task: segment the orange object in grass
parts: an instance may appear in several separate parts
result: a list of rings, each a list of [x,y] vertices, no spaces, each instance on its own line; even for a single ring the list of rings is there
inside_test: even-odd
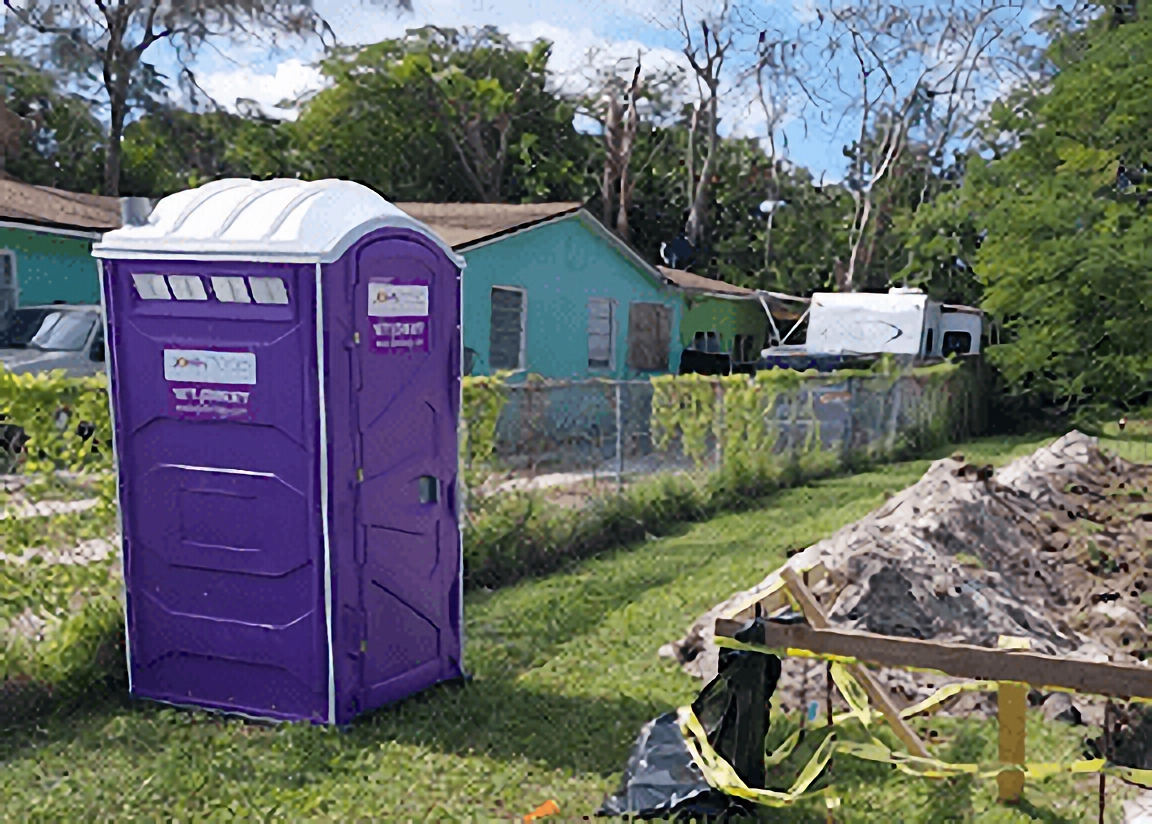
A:
[[[532,812],[524,817],[524,822],[529,822],[555,814],[559,812],[559,808],[557,804],[554,800],[549,800]]]

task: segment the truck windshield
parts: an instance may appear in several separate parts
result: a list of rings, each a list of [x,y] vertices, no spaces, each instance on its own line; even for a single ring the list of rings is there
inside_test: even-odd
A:
[[[79,312],[53,312],[46,317],[37,332],[28,343],[28,347],[48,351],[80,351],[84,349],[90,334],[97,320],[95,313]]]
[[[45,318],[51,313],[51,309],[41,308],[30,308],[26,309],[18,309],[12,312],[0,322],[0,348],[25,348],[32,338],[41,327]]]

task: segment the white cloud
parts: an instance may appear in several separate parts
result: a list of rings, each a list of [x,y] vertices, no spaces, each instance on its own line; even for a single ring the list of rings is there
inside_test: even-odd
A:
[[[696,91],[674,29],[675,3],[670,0],[505,0],[497,5],[493,0],[416,0],[416,13],[400,15],[380,0],[316,0],[316,9],[332,27],[340,43],[365,44],[402,36],[407,30],[429,24],[456,27],[495,26],[522,45],[543,37],[554,44],[549,65],[555,87],[569,94],[590,90],[598,74],[613,69],[625,78],[630,78],[639,51],[645,72],[686,71],[685,101],[693,99]],[[253,48],[233,46],[225,63],[217,58],[200,67],[199,83],[219,103],[234,110],[237,99],[255,99],[268,114],[292,119],[297,112],[274,109],[277,103],[320,88],[324,77],[311,65],[320,55],[316,46],[283,61]],[[767,119],[755,96],[754,83],[742,89],[721,88],[721,134],[765,139]],[[714,0],[688,0],[690,17],[698,17]],[[796,18],[803,20],[803,9],[814,9],[817,0],[797,0]],[[764,9],[788,9],[788,0],[761,0]],[[787,112],[777,122],[778,129],[796,119],[794,113]],[[795,101],[785,100],[782,107],[791,111]],[[588,130],[592,124],[580,122],[576,127]]]
[[[199,84],[216,102],[235,112],[237,101],[241,99],[255,100],[270,115],[293,120],[297,114],[296,110],[275,108],[283,101],[293,100],[305,93],[319,88],[322,81],[321,73],[317,68],[297,58],[292,58],[277,64],[274,74],[255,73],[249,69],[209,72],[199,77]]]

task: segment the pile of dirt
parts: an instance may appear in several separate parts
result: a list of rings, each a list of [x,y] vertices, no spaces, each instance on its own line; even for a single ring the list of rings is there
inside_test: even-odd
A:
[[[1026,637],[1037,652],[1087,660],[1143,661],[1149,646],[1143,594],[1151,587],[1148,551],[1152,546],[1151,466],[1134,464],[1102,453],[1095,439],[1075,431],[993,473],[992,468],[969,465],[959,456],[935,462],[919,482],[890,499],[883,507],[788,560],[797,570],[823,564],[830,575],[813,587],[833,625],[887,635],[958,642],[996,648],[999,635]],[[677,658],[689,673],[708,679],[715,673],[716,649],[712,636],[715,620],[778,580],[779,570],[752,589],[716,607],[696,622],[686,637],[662,649],[661,654]],[[778,693],[787,707],[797,707],[818,699],[823,707],[825,666],[814,661],[788,660]],[[880,677],[902,704],[918,702],[952,679],[916,673],[879,670]],[[1073,708],[1037,693],[1033,702],[1051,704],[1051,715],[1090,721],[1099,713],[1093,701],[1077,698]],[[944,707],[949,713],[990,713],[995,697],[968,692]]]

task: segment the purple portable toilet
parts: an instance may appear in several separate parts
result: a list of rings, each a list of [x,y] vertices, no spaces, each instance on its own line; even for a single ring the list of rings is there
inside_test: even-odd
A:
[[[93,249],[100,261],[123,543],[130,692],[136,696],[263,717],[343,724],[365,711],[462,675],[462,559],[456,488],[462,347],[460,306],[462,261],[435,233],[362,185],[342,180],[219,180],[160,200],[146,224],[109,232]]]

